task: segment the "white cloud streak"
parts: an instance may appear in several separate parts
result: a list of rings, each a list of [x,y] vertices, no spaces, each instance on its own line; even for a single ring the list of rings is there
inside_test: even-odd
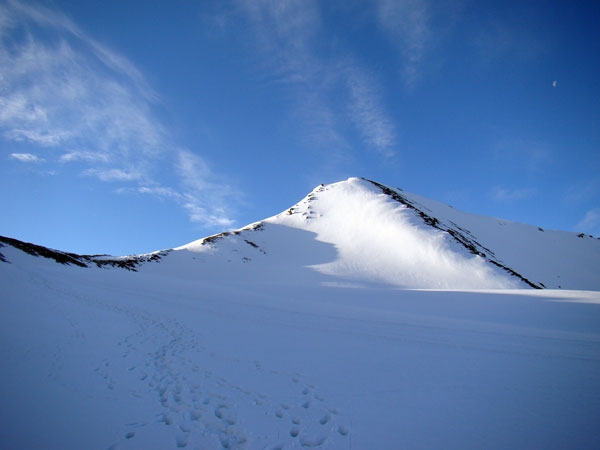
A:
[[[391,121],[386,115],[379,101],[380,96],[376,91],[376,84],[372,78],[356,66],[348,66],[346,73],[346,80],[350,95],[350,100],[349,104],[350,116],[363,137],[363,140],[371,147],[375,149],[383,155],[388,157],[394,155],[394,149],[396,142],[395,129]]]
[[[177,168],[186,194],[179,198],[183,207],[188,211],[191,221],[205,223],[211,226],[231,227],[234,223],[228,216],[227,212],[224,206],[219,206],[215,207],[214,205],[225,205],[224,199],[234,195],[228,188],[221,184],[216,184],[210,181],[211,170],[206,162],[199,156],[181,149],[178,153],[178,159]]]
[[[481,24],[481,28],[472,40],[473,45],[479,53],[481,62],[488,64],[493,63],[495,64],[504,60],[510,60],[512,64],[523,63],[529,63],[548,53],[549,44],[532,32],[528,26],[516,26],[513,24],[509,24],[499,19],[495,19],[487,23]],[[525,25],[529,22],[524,21]]]
[[[59,161],[63,163],[66,163],[78,161],[90,162],[91,163],[96,162],[100,162],[105,163],[109,162],[109,158],[107,154],[103,153],[96,152],[90,151],[70,151],[72,152],[65,153],[60,156]]]
[[[355,59],[345,56],[322,57],[318,49],[326,38],[319,3],[311,0],[287,0],[283,1],[261,0],[252,2],[239,1],[238,5],[252,25],[253,36],[265,61],[264,69],[275,82],[283,83],[292,89],[297,112],[309,130],[308,134],[315,145],[339,148],[349,148],[348,142],[344,135],[343,124],[350,119],[361,137],[365,147],[374,149],[384,156],[393,156],[396,139],[395,127],[383,105],[379,92],[377,79]],[[341,108],[337,94],[341,89],[346,92]]]
[[[134,170],[133,171],[129,171],[117,168],[113,168],[111,169],[87,169],[83,171],[83,175],[88,176],[93,176],[98,178],[103,181],[133,181],[142,179],[142,174]]]
[[[595,208],[586,212],[584,218],[574,227],[574,231],[590,233],[600,238],[600,208]]]
[[[526,200],[535,196],[538,190],[531,188],[508,188],[501,186],[497,186],[492,189],[492,198],[497,201],[506,202]]]
[[[269,62],[270,68],[275,70],[276,77],[288,82],[311,82],[316,73],[321,69],[313,54],[314,43],[318,36],[320,24],[318,5],[314,0],[260,0],[249,2],[243,0],[238,3],[253,23],[255,32],[261,49]]]
[[[136,183],[139,188],[159,185],[155,178],[170,165],[175,174],[180,176],[177,195],[171,197],[189,212],[190,208],[184,205],[202,203],[203,209],[190,212],[190,219],[208,225],[216,224],[215,217],[226,217],[225,196],[219,198],[219,203],[206,200],[208,194],[197,181],[192,187],[188,179],[204,180],[207,185],[218,185],[215,173],[197,164],[185,173],[180,172],[178,147],[154,110],[160,105],[159,97],[146,81],[144,76],[129,60],[94,40],[63,14],[41,6],[10,0],[0,6],[0,135],[4,140],[43,148],[46,154],[63,165],[77,163],[84,166],[81,173],[107,182]]]
[[[9,140],[24,141],[47,147],[56,147],[91,141],[87,136],[102,137],[94,146],[111,157],[133,157],[133,151],[156,152],[165,139],[162,127],[152,116],[150,99],[155,99],[137,71],[121,57],[113,53],[85,35],[65,17],[45,8],[35,7],[9,1],[8,13],[14,26],[2,33],[24,31],[26,37],[20,40],[16,37],[8,43],[4,40],[0,52],[0,65],[2,72],[0,103],[1,108],[0,123],[4,137]],[[35,37],[39,28],[53,30],[52,39],[42,40]]]
[[[378,23],[389,38],[399,49],[401,53],[404,78],[405,82],[408,87],[414,86],[420,78],[422,61],[427,51],[431,41],[432,35],[430,23],[431,19],[431,10],[427,0],[377,0],[377,15]]]
[[[37,163],[42,161],[44,161],[37,156],[29,153],[11,153],[10,158],[14,159],[20,162],[27,163]]]

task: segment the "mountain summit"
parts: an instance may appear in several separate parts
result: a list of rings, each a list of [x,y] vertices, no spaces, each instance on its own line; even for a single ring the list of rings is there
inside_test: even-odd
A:
[[[345,181],[317,187],[299,202],[279,214],[237,230],[206,237],[174,249],[151,254],[120,258],[76,255],[56,252],[58,262],[78,265],[117,266],[130,269],[154,272],[158,275],[197,279],[288,284],[312,282],[347,286],[382,285],[421,289],[485,289],[554,288],[600,290],[600,240],[582,234],[560,231],[547,231],[538,227],[461,212],[447,205],[361,178],[350,178]],[[44,255],[51,250],[39,248],[30,253]],[[4,238],[4,243],[15,244],[14,240]]]
[[[188,251],[212,266],[219,265],[217,273],[210,269],[211,277],[227,272],[226,268],[237,263],[244,264],[250,277],[269,277],[273,281],[285,279],[286,283],[299,278],[320,275],[325,282],[351,285],[373,283],[409,288],[434,289],[475,289],[540,288],[600,289],[597,270],[600,266],[600,241],[591,237],[563,231],[546,231],[538,227],[460,212],[447,205],[361,178],[351,178],[345,181],[317,187],[298,203],[277,215],[235,231],[216,235],[179,247],[176,251]]]

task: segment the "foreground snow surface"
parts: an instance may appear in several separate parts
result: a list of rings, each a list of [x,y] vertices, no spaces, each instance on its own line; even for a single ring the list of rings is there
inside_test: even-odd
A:
[[[348,288],[315,284],[290,286],[238,279],[229,283],[162,277],[156,273],[70,267],[4,249],[10,263],[0,263],[0,352],[2,364],[0,379],[0,449],[291,449],[306,448],[341,449],[495,449],[600,449],[600,293],[579,291],[417,291],[370,287]]]

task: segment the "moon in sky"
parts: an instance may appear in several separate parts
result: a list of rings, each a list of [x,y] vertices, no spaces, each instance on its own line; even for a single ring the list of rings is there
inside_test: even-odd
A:
[[[556,80],[554,81],[553,81],[552,85],[553,87],[557,87],[557,83],[558,84]]]

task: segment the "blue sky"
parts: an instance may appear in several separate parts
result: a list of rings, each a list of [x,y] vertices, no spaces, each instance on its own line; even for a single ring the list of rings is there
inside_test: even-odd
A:
[[[600,234],[600,2],[370,0],[176,1],[169,2],[58,0],[41,3],[0,0],[0,234],[72,252],[126,254],[168,248],[271,216],[291,206],[317,185],[362,176],[448,203],[461,210],[557,229]]]

